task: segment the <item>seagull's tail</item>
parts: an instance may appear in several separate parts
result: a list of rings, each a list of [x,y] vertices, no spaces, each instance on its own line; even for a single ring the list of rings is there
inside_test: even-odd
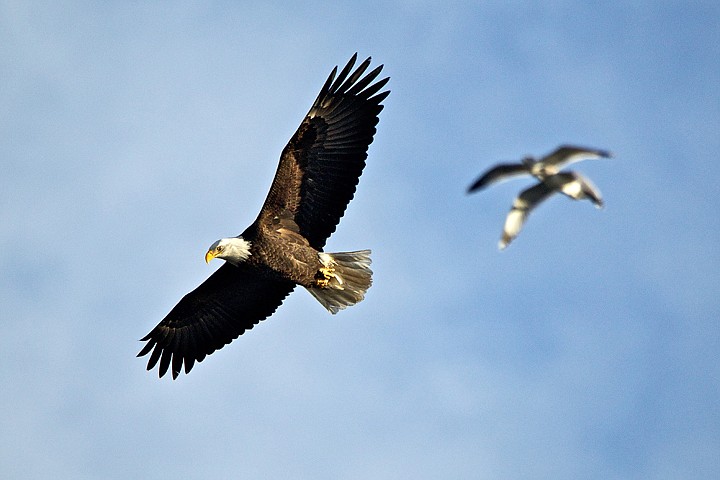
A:
[[[359,302],[364,299],[365,293],[372,283],[372,277],[370,250],[363,250],[352,252],[326,253],[318,253],[324,268],[320,269],[316,275],[315,285],[307,289],[327,310],[334,314],[340,310]]]

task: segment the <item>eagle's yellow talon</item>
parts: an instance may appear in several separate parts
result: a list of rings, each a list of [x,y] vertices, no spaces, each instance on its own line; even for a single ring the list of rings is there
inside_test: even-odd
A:
[[[335,275],[335,269],[331,267],[323,267],[319,268],[315,276],[316,281],[316,285],[321,288],[328,288],[330,281]]]

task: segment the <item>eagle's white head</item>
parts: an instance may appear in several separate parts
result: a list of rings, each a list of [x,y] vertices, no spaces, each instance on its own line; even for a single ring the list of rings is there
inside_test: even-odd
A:
[[[224,238],[217,241],[212,244],[205,256],[205,259],[207,263],[214,258],[218,258],[223,259],[237,266],[241,262],[246,260],[251,254],[250,249],[251,243],[241,237],[233,237],[231,238]]]

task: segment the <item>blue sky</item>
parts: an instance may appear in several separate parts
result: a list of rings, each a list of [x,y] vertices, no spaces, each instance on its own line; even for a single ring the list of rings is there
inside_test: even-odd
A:
[[[283,2],[0,2],[0,299],[3,333],[0,337],[0,478],[324,478],[333,479],[464,478],[647,479],[720,477],[719,218],[714,212],[720,174],[720,6],[715,2],[352,2],[334,6],[313,1],[291,8]],[[255,217],[270,184],[281,151],[333,67],[357,52],[385,65],[391,88],[357,193],[327,250],[373,249],[374,284],[363,302],[332,317],[303,289],[290,296],[275,315],[174,382],[145,371],[139,341],[177,301],[220,265],[205,266],[202,255],[215,239],[240,233]],[[548,152],[562,142],[612,149],[616,158],[574,165],[602,190],[607,208],[555,197],[534,212],[518,239],[504,252],[495,247],[514,195],[530,181],[517,179],[468,197],[464,189],[492,163]]]

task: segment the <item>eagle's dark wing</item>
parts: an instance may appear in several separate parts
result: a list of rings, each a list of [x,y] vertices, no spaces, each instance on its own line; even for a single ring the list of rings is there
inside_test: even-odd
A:
[[[554,167],[558,170],[572,163],[585,159],[591,159],[608,158],[612,157],[612,153],[608,151],[604,150],[568,145],[562,145],[542,159],[540,163],[547,167]]]
[[[468,193],[483,189],[490,184],[506,180],[514,176],[531,173],[526,165],[519,163],[515,163],[513,164],[499,164],[491,168],[476,180],[468,189]]]
[[[259,225],[266,225],[287,210],[298,226],[300,234],[306,238],[312,247],[320,250],[335,229],[354,193],[365,164],[368,148],[372,142],[383,106],[381,102],[389,95],[389,91],[379,92],[390,78],[384,78],[373,83],[382,70],[382,65],[363,76],[370,64],[370,57],[351,72],[356,60],[355,54],[335,79],[337,67],[333,70],[300,126],[282,152],[278,168],[269,193],[258,218]]]
[[[235,266],[226,263],[197,288],[186,295],[156,327],[140,341],[148,341],[137,356],[143,356],[151,352],[147,367],[149,371],[159,362],[159,377],[163,376],[171,365],[173,378],[177,377],[183,365],[187,374],[196,361],[200,362],[208,355],[224,346],[273,313],[295,286],[292,282],[271,280],[259,276],[245,265]]]

